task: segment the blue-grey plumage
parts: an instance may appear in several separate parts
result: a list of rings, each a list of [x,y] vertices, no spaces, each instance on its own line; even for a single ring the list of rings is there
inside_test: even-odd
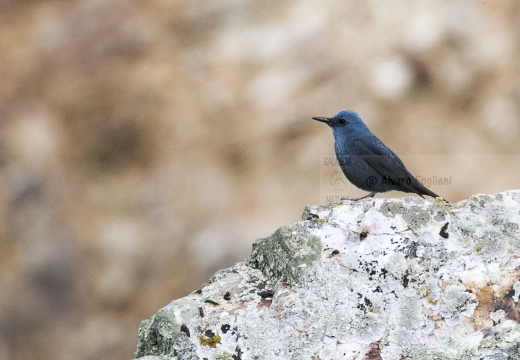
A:
[[[409,172],[399,157],[371,132],[356,112],[346,110],[340,112],[331,118],[319,117],[313,117],[312,119],[328,124],[332,129],[335,140],[335,150],[341,169],[349,181],[358,188],[370,192],[369,196],[373,196],[377,193],[393,190],[417,194],[421,196],[426,195],[433,197],[440,197],[428,189]]]

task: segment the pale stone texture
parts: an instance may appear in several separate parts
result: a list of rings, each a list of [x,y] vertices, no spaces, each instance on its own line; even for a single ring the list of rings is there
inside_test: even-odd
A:
[[[256,242],[251,255],[246,261],[217,273],[197,291],[166,306],[154,316],[141,324],[136,356],[141,359],[146,355],[159,356],[163,359],[340,359],[517,359],[520,351],[520,332],[519,319],[520,191],[509,191],[494,195],[474,195],[467,200],[452,204],[437,199],[430,201],[415,197],[396,199],[368,199],[355,202],[347,200],[337,204],[306,207],[301,222],[281,228],[271,236]]]

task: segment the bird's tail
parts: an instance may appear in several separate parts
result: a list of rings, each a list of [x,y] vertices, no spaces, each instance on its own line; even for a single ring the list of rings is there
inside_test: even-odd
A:
[[[424,195],[427,195],[434,198],[440,198],[444,200],[445,199],[430,190],[421,184],[419,184],[414,188],[417,190],[417,194],[424,198],[423,194]]]

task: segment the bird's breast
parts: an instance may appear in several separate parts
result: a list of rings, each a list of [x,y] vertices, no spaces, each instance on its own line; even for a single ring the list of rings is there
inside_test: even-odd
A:
[[[342,167],[350,167],[352,164],[352,157],[349,155],[343,155],[337,154],[337,158],[339,163]]]

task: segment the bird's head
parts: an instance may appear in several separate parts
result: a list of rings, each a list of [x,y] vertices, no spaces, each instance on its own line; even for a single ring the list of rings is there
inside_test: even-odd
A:
[[[346,134],[355,132],[360,131],[365,131],[369,130],[357,113],[349,110],[345,110],[341,111],[334,116],[330,118],[322,117],[314,117],[311,119],[318,121],[323,122],[330,126],[332,129],[335,137],[342,134]]]

